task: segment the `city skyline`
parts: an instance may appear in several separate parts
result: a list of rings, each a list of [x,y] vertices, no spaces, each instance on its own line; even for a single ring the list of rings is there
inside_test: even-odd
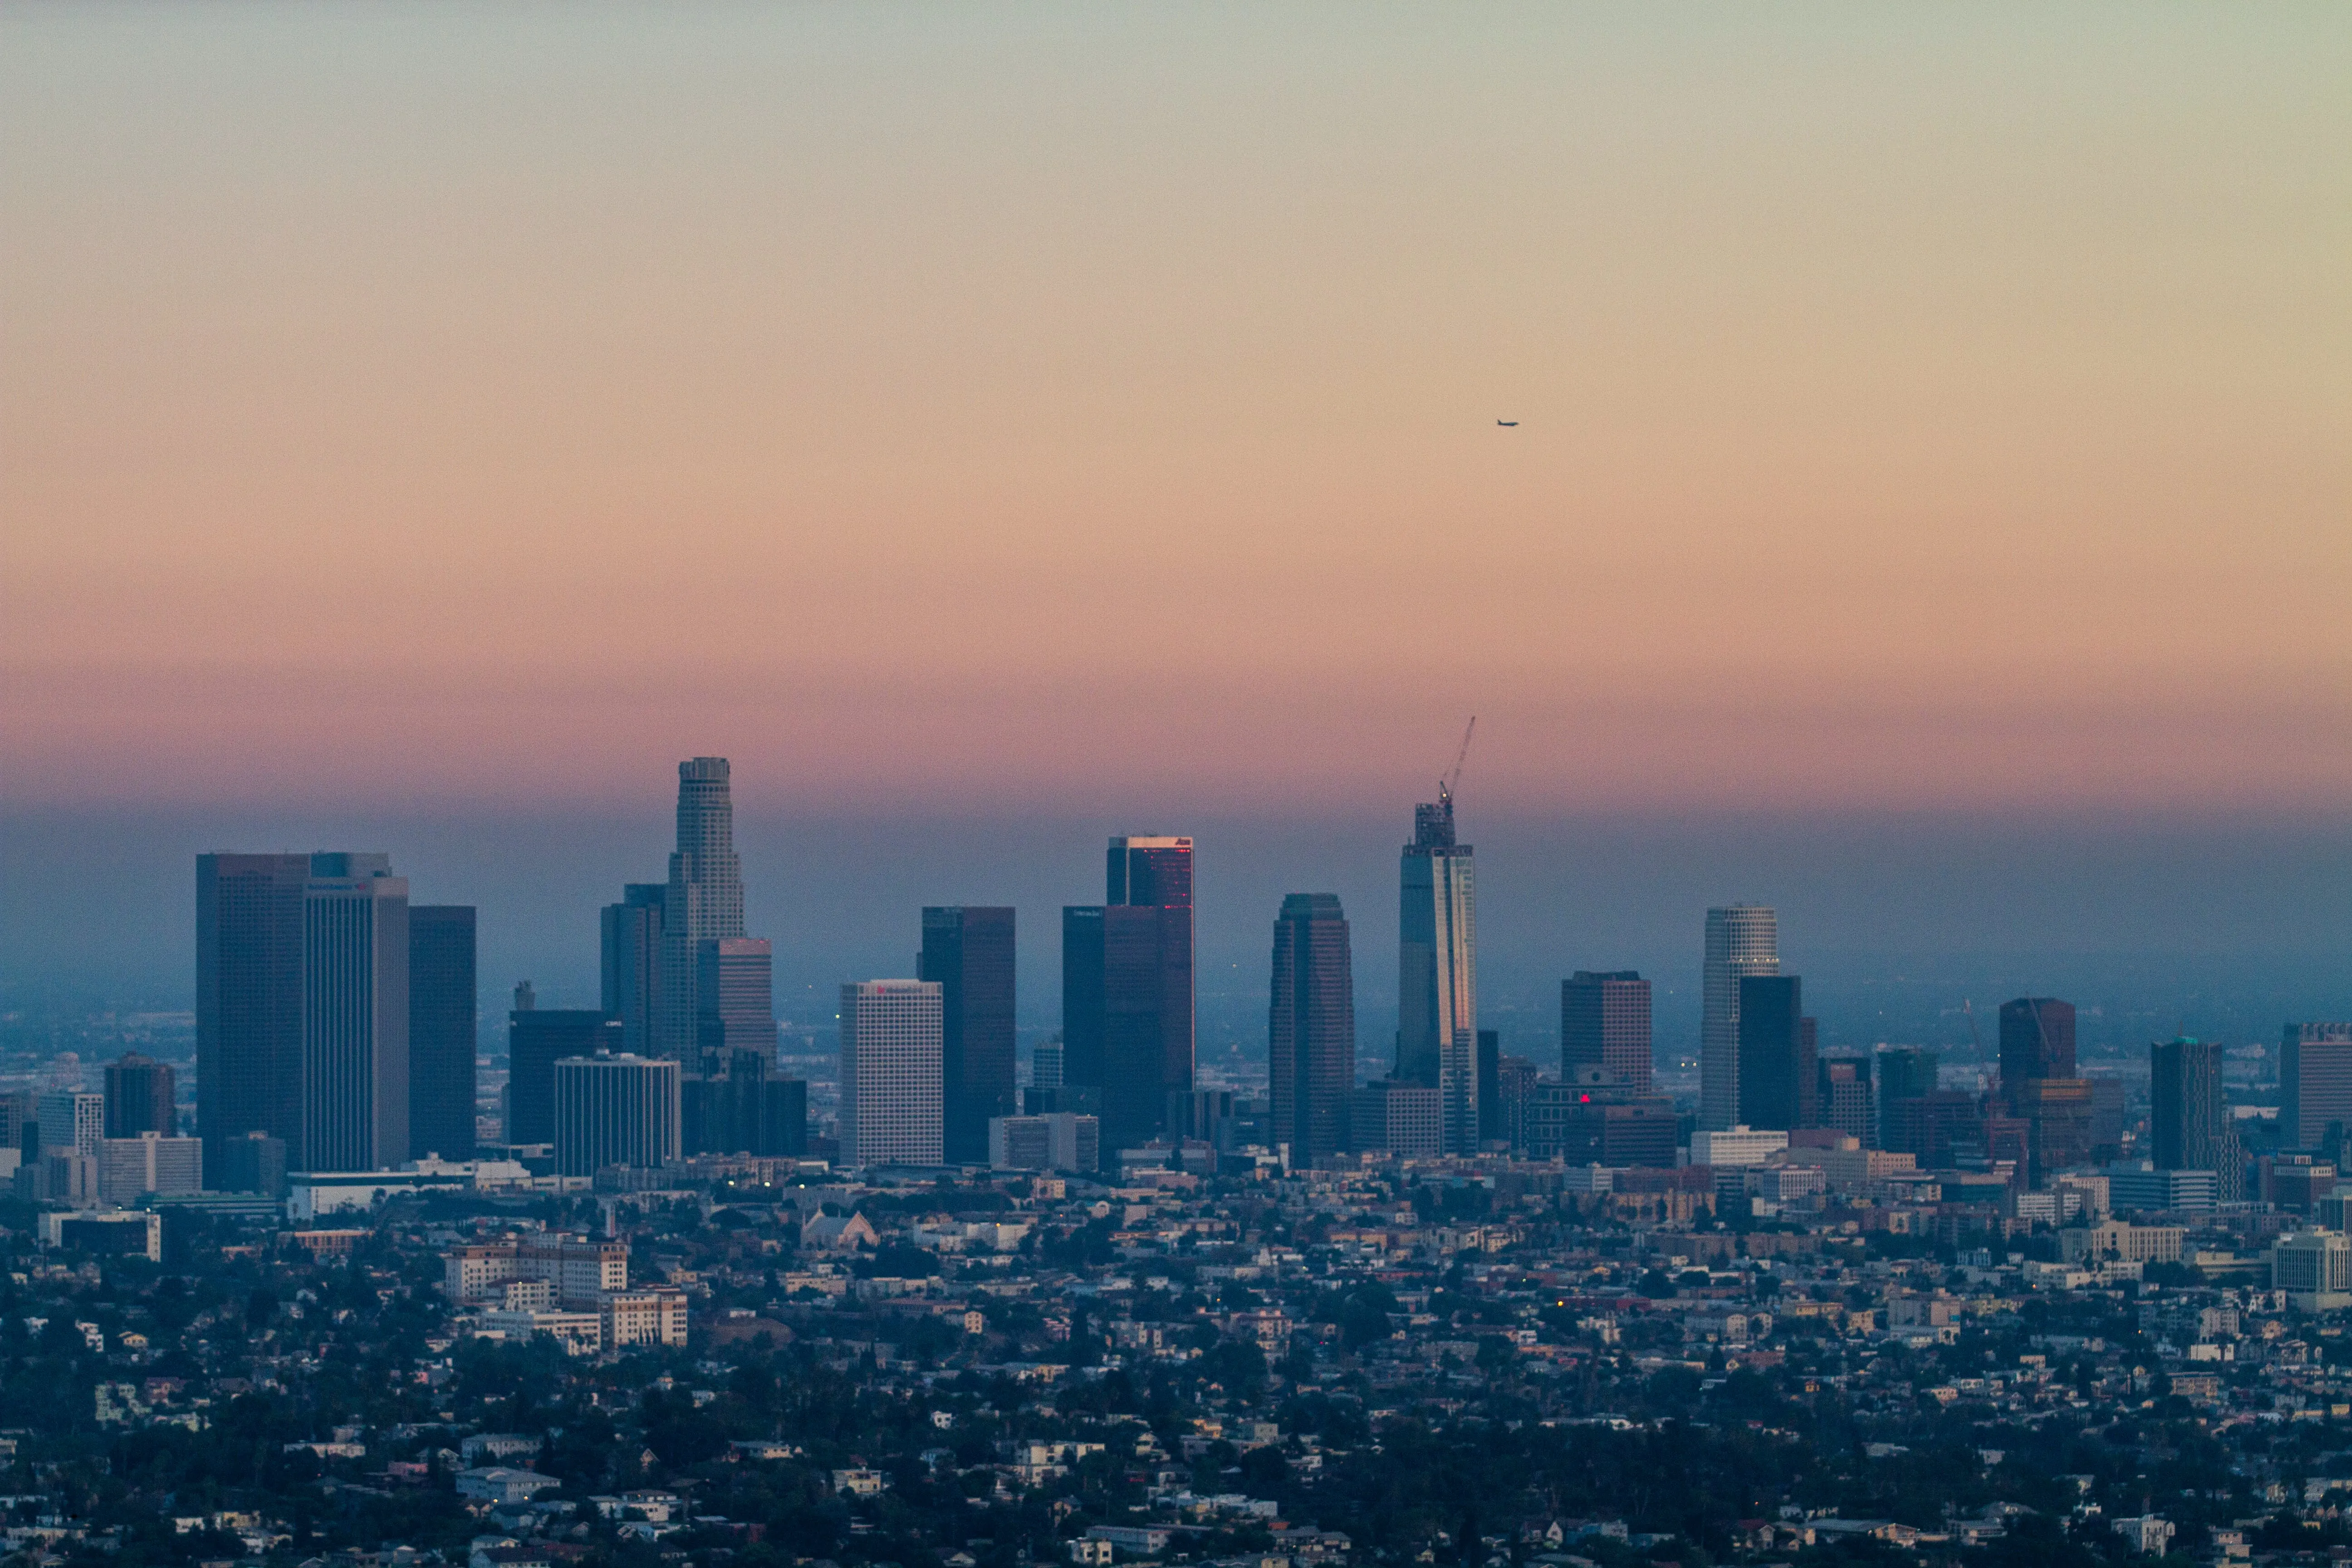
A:
[[[1065,4],[523,6],[53,0],[0,6],[0,1400],[10,1562],[68,1568],[1620,1568],[2342,1562],[2352,1262],[2352,7],[2003,6]]]
[[[1244,1125],[1311,1163],[1362,1147],[1473,1157],[1489,1145],[1587,1148],[1646,1163],[1674,1122],[1675,1094],[1652,1094],[1652,988],[1635,971],[1579,971],[1560,981],[1557,1077],[1477,1025],[1472,849],[1456,834],[1457,762],[1399,858],[1399,1030],[1390,1072],[1357,1074],[1349,931],[1335,894],[1286,894],[1277,920],[1266,1028],[1266,1099],[1245,1110],[1225,1086],[1195,1094],[1197,880],[1192,836],[1110,836],[1103,905],[1064,907],[1062,1028],[1031,1112],[1083,1112],[1107,1154],[1203,1138],[1223,1150]],[[196,859],[202,988],[197,1122],[219,1146],[220,1128],[257,1118],[250,1072],[236,1066],[279,1053],[265,1004],[278,991],[301,994],[298,1118],[281,1145],[293,1173],[369,1170],[436,1152],[407,1122],[412,1101],[441,1125],[474,1110],[472,1050],[453,1036],[477,942],[472,906],[416,906],[385,853],[315,852],[308,856],[204,855]],[[2116,1152],[2125,1102],[2119,1079],[2076,1075],[2076,1007],[2047,994],[2001,1002],[1991,1075],[1938,1084],[1932,1053],[1880,1047],[1876,1067],[1839,1080],[1797,976],[1781,969],[1777,910],[1737,904],[1707,910],[1700,955],[1705,1010],[1697,1080],[1677,1075],[1690,1126],[1763,1134],[1847,1125],[1927,1158],[2011,1159],[2036,1179]],[[499,1135],[510,1148],[553,1142],[569,1174],[588,1131],[564,1129],[565,1071],[611,1060],[616,1073],[576,1081],[638,1084],[631,1063],[669,1061],[668,1131],[613,1132],[632,1147],[773,1158],[810,1145],[808,1084],[783,1070],[767,940],[703,936],[694,941],[698,1037],[687,1064],[623,1051],[633,1009],[647,1019],[656,952],[677,951],[657,908],[739,921],[745,884],[731,843],[729,759],[705,755],[679,763],[678,850],[668,888],[634,885],[599,913],[600,1010],[541,1009],[530,981],[515,985]],[[838,1152],[853,1164],[972,1164],[993,1156],[1016,1110],[1015,908],[933,905],[921,910],[918,980],[841,984]],[[2155,1046],[2158,1168],[2179,1168],[2181,1148],[2225,1146],[2182,1119],[2218,1115],[2221,1046],[2182,1039]],[[148,1071],[134,1056],[108,1068],[109,1108]],[[289,945],[299,873],[301,952],[290,969],[271,957]],[[71,1189],[89,1174],[46,1164],[29,1182]],[[2195,1091],[2162,1064],[2202,1051]],[[881,1018],[911,1001],[922,1010],[914,1035]],[[630,1116],[657,1103],[632,1088]],[[164,1180],[148,1150],[142,1180]],[[1713,1109],[1728,1077],[1732,1106]]]
[[[1562,840],[1507,821],[1500,828],[1513,875],[1485,892],[1507,900],[1486,922],[1481,989],[1499,998],[1509,1050],[1529,1050],[1563,976],[1581,967],[1635,963],[1656,981],[1656,1036],[1662,1062],[1697,1047],[1698,975],[1687,934],[1692,907],[1733,879],[1694,864],[1693,856],[1741,868],[1736,882],[1807,894],[1797,938],[1803,969],[1825,984],[1819,1010],[1832,1047],[1908,1039],[1966,1050],[1970,1026],[1959,1005],[1973,996],[1983,1026],[1993,996],[2054,989],[2084,1004],[2088,1038],[2127,1052],[2176,1034],[2273,1042],[2278,1017],[2342,1015],[2339,971],[2320,957],[2343,909],[2227,901],[2239,866],[2284,868],[2282,842],[2247,838],[2224,859],[2186,858],[2144,890],[2093,846],[2033,843],[2030,861],[1979,840],[1980,873],[1893,835],[1814,849],[1802,839],[1657,832],[1630,842],[1574,840],[1571,889],[1607,884],[1606,914],[1566,921],[1546,888],[1563,861]],[[777,931],[779,1010],[805,1023],[841,975],[905,969],[909,908],[950,893],[1050,907],[1090,880],[1083,826],[978,839],[951,824],[927,834],[860,834],[835,822],[781,832],[772,819],[758,825],[751,898]],[[535,977],[549,1005],[597,1006],[600,1001],[593,937],[597,908],[644,859],[646,824],[574,827],[560,821],[504,827],[488,853],[461,826],[453,844],[424,824],[351,830],[302,823],[192,837],[194,847],[295,837],[384,842],[440,896],[483,905],[479,986],[488,1017],[515,977]],[[1227,820],[1201,842],[1218,893],[1202,913],[1204,1014],[1221,1037],[1264,1000],[1229,1002],[1227,986],[1264,963],[1257,906],[1300,886],[1336,885],[1355,912],[1360,1052],[1386,1061],[1393,1026],[1392,889],[1379,865],[1395,841],[1378,821],[1306,841]],[[135,842],[44,892],[67,910],[30,926],[23,901],[0,903],[19,997],[30,962],[79,985],[105,984],[144,1007],[188,1005],[186,860],[162,840],[143,855]],[[1023,925],[1023,1037],[1058,1019],[1058,935],[1049,919]],[[2163,921],[2195,907],[2200,918],[2140,935],[2079,944],[2118,908]],[[53,932],[103,910],[112,939],[96,949],[55,947]],[[1850,875],[1887,888],[1863,913],[1822,898]],[[2071,875],[2039,889],[2014,879],[2063,853]],[[2223,921],[2263,933],[2261,952],[2210,941]],[[2000,948],[1967,926],[1977,908],[2006,923]],[[2325,855],[2301,868],[2318,882],[2330,877]],[[776,898],[783,885],[815,889],[807,900]],[[941,859],[960,841],[970,856]]]
[[[1276,923],[1264,1104],[1245,1112],[1223,1086],[1194,1095],[1196,872],[1192,836],[1111,836],[1103,906],[1064,908],[1063,1025],[1029,1113],[1084,1111],[1119,1151],[1207,1137],[1221,1150],[1243,1123],[1310,1163],[1363,1147],[1473,1157],[1489,1143],[1645,1147],[1674,1096],[1650,1096],[1651,986],[1635,972],[1578,972],[1559,983],[1558,1077],[1476,1026],[1475,896],[1454,824],[1460,759],[1400,858],[1400,1035],[1388,1077],[1355,1074],[1350,942],[1336,895],[1286,894]],[[151,1191],[203,1141],[268,1136],[292,1173],[376,1170],[439,1152],[408,1120],[412,1101],[438,1127],[474,1110],[472,1051],[455,1028],[467,1008],[477,931],[472,906],[415,906],[384,852],[198,856],[198,1139],[179,1139],[171,1068],[132,1052],[106,1068],[105,1128],[167,1142],[135,1163]],[[2012,1160],[2036,1180],[2115,1152],[2126,1101],[2121,1080],[2077,1075],[2076,1006],[2046,994],[2000,1003],[1996,1056],[1939,1087],[1934,1054],[1906,1046],[1830,1060],[1796,976],[1780,969],[1777,910],[1737,904],[1706,911],[1700,1074],[1681,1081],[1687,1126],[1706,1128],[1728,1056],[1737,1134],[1845,1127],[1922,1157]],[[974,1164],[1002,1148],[999,1119],[1015,1116],[1014,908],[925,907],[917,980],[842,984],[839,1127],[849,1163]],[[554,1141],[570,1174],[561,1088],[567,1064],[655,1062],[625,1051],[631,972],[646,990],[666,935],[627,911],[707,903],[724,920],[744,897],[728,804],[730,760],[705,755],[682,762],[672,886],[632,886],[598,917],[602,1010],[541,1010],[530,981],[515,984],[499,1135],[510,1148]],[[796,1154],[812,1138],[806,1082],[782,1073],[767,940],[704,937],[695,941],[699,1039],[681,1087],[675,1058],[666,1113],[677,1128],[626,1138],[677,1154]],[[2210,1166],[2183,1150],[2237,1149],[2224,1134],[2222,1045],[2182,1036],[2150,1045],[2157,1170]],[[2347,1026],[2288,1023],[2279,1073],[2282,1124],[2306,1133],[2340,1073],[2297,1067]],[[256,1069],[291,1056],[293,1122],[256,1097]],[[919,998],[918,1031],[865,1026],[863,1013]],[[1451,1081],[1442,1035],[1475,1038],[1471,1084]],[[28,1190],[85,1190],[90,1171],[43,1165]],[[94,1137],[99,1096],[44,1100],[41,1137],[54,1142],[52,1102],[86,1108]],[[299,1042],[272,1020],[299,1000]],[[2242,1190],[2238,1172],[2221,1172],[2222,1195]],[[445,1145],[470,1154],[471,1127]]]

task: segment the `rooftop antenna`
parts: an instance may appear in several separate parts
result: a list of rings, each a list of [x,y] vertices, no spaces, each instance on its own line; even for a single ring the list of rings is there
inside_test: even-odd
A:
[[[1439,801],[1442,805],[1450,807],[1455,787],[1459,781],[1475,731],[1475,716],[1470,718],[1450,773],[1442,779],[1439,787]]]

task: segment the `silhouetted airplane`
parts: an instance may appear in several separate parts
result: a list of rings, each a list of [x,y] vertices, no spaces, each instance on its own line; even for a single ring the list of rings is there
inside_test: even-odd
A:
[[[1516,427],[1519,422],[1516,420],[1502,420],[1498,419],[1496,423],[1498,426],[1510,427]]]

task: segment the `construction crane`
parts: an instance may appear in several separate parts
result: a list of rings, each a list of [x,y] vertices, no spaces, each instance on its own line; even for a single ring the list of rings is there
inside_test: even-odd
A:
[[[1970,999],[1964,998],[1962,1010],[1968,1025],[1973,1052],[1979,1059],[1982,1056],[1982,1047],[1971,1005]]]
[[[1441,805],[1450,806],[1454,788],[1458,784],[1475,731],[1475,716],[1470,718],[1450,773],[1440,780],[1439,799]]]

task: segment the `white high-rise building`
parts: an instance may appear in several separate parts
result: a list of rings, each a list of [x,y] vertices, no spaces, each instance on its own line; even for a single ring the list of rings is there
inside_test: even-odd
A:
[[[1737,905],[1708,910],[1706,920],[1701,1052],[1701,1126],[1709,1130],[1729,1130],[1737,1123],[1739,1100],[1738,1062],[1739,980],[1745,977],[1779,973],[1776,911],[1766,906]]]
[[[310,1172],[373,1171],[386,1168],[408,1157],[409,892],[407,879],[391,875],[387,855],[315,854],[304,897],[299,1147],[289,1149],[290,1168]]]
[[[151,1131],[133,1137],[102,1138],[98,1149],[98,1178],[101,1202],[119,1206],[131,1206],[145,1194],[186,1194],[203,1191],[202,1140],[193,1138],[163,1136]]]
[[[676,848],[671,857],[662,920],[661,1024],[656,1041],[659,1055],[682,1061],[698,1061],[700,1002],[698,949],[705,940],[740,938],[744,935],[743,893],[739,856],[733,847],[730,762],[721,757],[698,757],[679,763]]]
[[[1401,859],[1400,952],[1400,1016],[1395,1078],[1439,1089],[1444,1153],[1470,1154],[1478,1152],[1479,1114],[1476,1057],[1475,921],[1473,847],[1456,842],[1453,798],[1443,786],[1438,802],[1415,806],[1415,841],[1403,849]]]
[[[46,1153],[94,1155],[104,1134],[104,1097],[100,1094],[67,1090],[43,1094],[37,1108],[40,1149]]]
[[[942,1163],[942,984],[913,980],[878,980],[843,985],[841,994],[841,1084],[840,1140],[843,1161],[855,1166],[892,1164],[930,1166]]]

